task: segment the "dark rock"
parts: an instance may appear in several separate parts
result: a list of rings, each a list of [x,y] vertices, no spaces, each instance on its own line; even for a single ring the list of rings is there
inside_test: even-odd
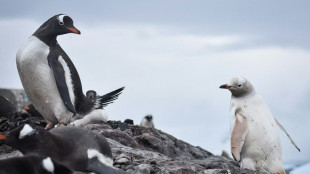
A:
[[[27,113],[21,112],[14,112],[16,113],[12,113],[6,117],[1,117],[0,120],[0,132],[4,132],[9,131],[20,125],[25,124],[30,124],[38,126],[45,127],[46,125],[46,121],[43,119],[45,118],[35,117]]]
[[[130,119],[125,119],[124,123],[131,125],[134,125],[134,121]]]
[[[184,174],[197,174],[201,173],[208,174],[255,174],[261,173],[245,169],[241,169],[238,163],[231,159],[216,156],[200,147],[195,147],[164,132],[153,128],[145,128],[133,125],[125,124],[129,127],[123,131],[120,127],[120,121],[110,121],[106,123],[96,124],[90,124],[83,127],[99,133],[107,137],[107,140],[111,147],[114,160],[114,166],[123,170],[128,174]],[[8,150],[3,153],[7,153],[10,150]],[[0,154],[1,152],[1,145],[0,147]]]
[[[121,129],[119,130],[125,131],[123,130],[129,129],[129,128],[128,124],[120,122],[118,125],[118,127]]]
[[[9,116],[17,111],[16,107],[13,104],[13,103],[8,100],[4,97],[0,95],[0,117],[4,117],[8,118]]]

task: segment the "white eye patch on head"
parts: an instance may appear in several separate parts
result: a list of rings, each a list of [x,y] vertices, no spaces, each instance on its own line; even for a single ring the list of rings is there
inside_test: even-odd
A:
[[[63,20],[65,16],[68,16],[66,15],[59,15],[57,19],[59,20],[59,24],[63,25],[64,23],[64,21]]]
[[[20,131],[19,138],[20,139],[24,138],[24,137],[32,134],[36,131],[30,126],[31,125],[25,124],[22,130]]]

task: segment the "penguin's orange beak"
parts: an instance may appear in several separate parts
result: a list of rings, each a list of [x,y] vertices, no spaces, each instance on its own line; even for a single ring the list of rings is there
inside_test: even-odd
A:
[[[25,106],[24,108],[25,110],[29,110],[31,109],[27,106]]]
[[[6,138],[6,136],[1,134],[0,135],[0,140],[5,140]]]
[[[73,26],[71,27],[67,27],[67,29],[68,29],[73,33],[77,34],[81,34],[81,32]]]
[[[223,85],[222,85],[218,88],[227,89],[228,89],[232,86],[225,84]]]

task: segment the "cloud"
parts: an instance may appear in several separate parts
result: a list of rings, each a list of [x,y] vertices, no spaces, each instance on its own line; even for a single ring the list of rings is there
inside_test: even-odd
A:
[[[59,42],[75,64],[81,77],[84,91],[91,89],[97,90],[97,94],[104,94],[122,86],[126,86],[125,90],[118,100],[106,108],[110,119],[115,120],[133,119],[138,125],[143,116],[150,113],[154,115],[155,126],[169,133],[194,145],[198,145],[217,154],[226,146],[222,144],[222,139],[226,136],[229,129],[229,108],[230,94],[226,91],[218,89],[220,85],[227,82],[231,77],[241,75],[249,79],[266,101],[277,118],[287,129],[301,148],[304,153],[297,153],[282,134],[284,160],[309,159],[308,155],[310,145],[302,135],[309,130],[307,123],[309,110],[305,107],[298,107],[306,104],[309,92],[309,63],[310,51],[296,47],[285,47],[277,45],[264,45],[232,49],[237,45],[246,46],[254,37],[233,34],[213,35],[202,33],[189,32],[175,26],[134,23],[100,23],[93,27],[83,23],[75,26],[82,31],[82,36],[70,34],[59,37]],[[15,54],[22,39],[26,39],[40,24],[32,21],[0,21],[0,26],[9,28],[0,35],[5,40],[13,39],[9,44],[2,43],[0,52],[6,56],[1,58],[7,68],[0,76],[0,81],[3,87],[21,87],[15,65]],[[23,32],[19,33],[19,26],[23,26]],[[12,31],[19,34],[9,36]]]

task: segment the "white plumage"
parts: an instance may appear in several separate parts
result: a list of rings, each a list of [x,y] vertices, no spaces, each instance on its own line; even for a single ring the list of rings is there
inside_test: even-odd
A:
[[[233,78],[227,85],[223,85],[220,87],[229,89],[232,93],[230,109],[230,123],[232,135],[231,136],[231,147],[232,153],[235,159],[240,162],[242,168],[256,169],[273,173],[277,173],[284,174],[285,172],[283,168],[282,159],[281,141],[276,121],[268,107],[264,101],[255,91],[252,85],[244,78],[239,77],[237,78]]]
[[[17,54],[17,66],[19,74],[26,93],[30,100],[36,108],[44,117],[49,123],[57,124],[58,122],[66,124],[69,123],[73,115],[66,107],[63,102],[58,91],[55,80],[53,72],[48,63],[47,57],[49,53],[49,47],[35,36],[31,36],[28,41],[24,46],[20,48]],[[66,69],[65,71],[65,76],[68,77]]]

